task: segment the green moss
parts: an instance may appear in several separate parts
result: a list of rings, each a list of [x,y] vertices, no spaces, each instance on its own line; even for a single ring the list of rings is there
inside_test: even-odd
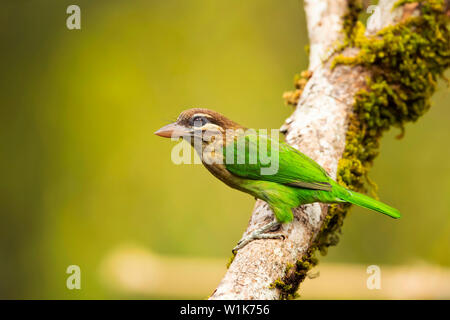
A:
[[[361,13],[363,8],[362,1],[360,0],[348,0],[348,9],[347,13],[343,16],[343,27],[344,33],[346,36],[346,38],[351,38],[352,33],[355,25]]]
[[[366,87],[355,95],[354,111],[350,118],[346,139],[346,144],[343,156],[338,165],[337,180],[341,185],[356,191],[365,191],[366,182],[376,187],[367,177],[373,161],[379,153],[380,139],[383,133],[391,127],[399,128],[403,137],[404,125],[408,122],[414,122],[430,108],[430,98],[436,88],[438,78],[443,77],[443,73],[450,65],[450,44],[449,17],[445,13],[443,0],[420,1],[421,15],[407,18],[397,25],[384,28],[372,37],[365,37],[365,27],[357,18],[360,11],[359,1],[349,1],[350,12],[344,17],[344,30],[346,38],[340,50],[350,46],[359,48],[359,53],[352,57],[337,55],[330,66],[334,68],[339,65],[361,65],[371,72],[371,78],[366,80]],[[317,249],[325,256],[329,247],[337,244],[345,216],[350,208],[349,204],[330,205],[328,213],[314,242],[301,260],[297,261],[296,268],[289,268],[279,286],[274,286],[282,290],[281,298],[288,298],[293,296],[309,270],[319,262],[314,256]],[[414,1],[402,0],[395,5],[399,6]]]
[[[358,20],[351,34],[350,44],[360,49],[358,54],[353,57],[336,56],[331,67],[341,64],[360,65],[371,71],[372,77],[367,79],[366,88],[359,91],[355,97],[354,112],[350,119],[346,140],[346,145],[343,156],[338,165],[337,180],[341,185],[356,191],[364,191],[368,173],[375,158],[379,153],[380,139],[383,133],[391,127],[400,128],[403,136],[405,123],[415,121],[429,109],[431,96],[436,88],[437,80],[450,65],[450,33],[448,27],[449,17],[445,15],[443,1],[431,0],[420,2],[421,16],[411,17],[396,25],[384,28],[373,37],[365,37],[365,27]],[[349,205],[332,205],[318,238],[318,248],[325,254],[328,247],[337,243],[340,230]],[[400,5],[409,1],[401,1]]]
[[[301,74],[296,74],[294,80],[295,89],[294,91],[290,91],[284,92],[283,97],[285,101],[286,105],[291,105],[295,107],[297,106],[298,102],[306,84],[310,78],[311,78],[312,74],[310,71],[306,70],[299,73]]]
[[[295,289],[295,291],[293,291],[293,285],[291,284],[286,284],[283,280],[279,279],[276,279],[269,287],[269,288],[274,289],[279,289],[281,293],[280,295],[280,299],[284,300],[288,300],[297,298],[298,296]]]
[[[449,17],[443,14],[444,8],[443,1],[435,0],[421,1],[420,7],[421,15],[417,17],[411,17],[399,24],[385,28],[370,38],[364,36],[365,28],[360,22],[356,23],[353,33],[352,44],[361,50],[355,57],[336,56],[331,67],[341,64],[354,65],[361,65],[370,70],[372,75],[371,79],[367,79],[366,88],[358,92],[355,97],[354,111],[347,134],[346,147],[338,168],[338,181],[345,186],[359,191],[364,190],[364,181],[375,157],[379,154],[379,141],[384,131],[392,127],[401,128],[403,136],[405,123],[415,121],[430,108],[430,98],[436,88],[437,80],[450,65],[450,33],[448,27]],[[411,1],[401,0],[397,6]]]
[[[232,256],[230,258],[227,264],[226,265],[227,270],[231,264],[234,260],[236,255],[236,253],[233,249],[232,254]]]
[[[361,22],[356,22],[349,41],[355,47],[360,49],[358,54],[353,57],[336,56],[332,64],[332,68],[340,64],[353,65],[361,65],[371,71],[372,77],[367,79],[366,88],[359,91],[355,97],[354,112],[350,119],[346,140],[346,145],[343,156],[338,165],[337,180],[340,184],[357,191],[365,191],[365,181],[373,185],[367,176],[375,157],[379,154],[380,140],[382,133],[392,127],[400,128],[402,138],[405,123],[415,121],[430,108],[430,98],[436,88],[437,80],[450,65],[450,33],[448,27],[449,17],[444,14],[444,5],[442,0],[429,0],[420,2],[421,16],[411,17],[396,25],[385,28],[372,37],[365,37],[365,29]],[[348,205],[332,205],[328,217],[319,236],[319,249],[324,253],[329,246],[336,244],[338,239],[335,235],[340,232],[343,220],[349,207]],[[413,1],[401,0],[396,6]]]
[[[317,244],[313,244],[308,250],[306,254],[304,254],[302,259],[297,261],[295,264],[287,264],[285,274],[283,279],[278,279],[271,284],[270,288],[274,289],[275,288],[280,290],[280,299],[284,300],[288,300],[293,299],[300,297],[297,291],[300,284],[306,277],[311,268],[318,264],[318,259],[314,255],[314,253],[317,248]]]
[[[293,264],[288,263],[286,266],[285,273],[288,273],[291,269],[295,267],[295,265]]]

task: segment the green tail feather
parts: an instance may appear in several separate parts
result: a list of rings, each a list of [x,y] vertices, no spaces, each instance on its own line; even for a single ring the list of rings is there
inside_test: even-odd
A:
[[[347,202],[373,210],[387,215],[393,218],[400,218],[401,216],[400,212],[396,209],[385,204],[370,197],[360,193],[354,191],[348,190],[341,186],[339,186],[338,195],[341,199]]]

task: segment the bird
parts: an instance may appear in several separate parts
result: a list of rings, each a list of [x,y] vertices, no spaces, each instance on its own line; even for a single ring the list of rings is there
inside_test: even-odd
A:
[[[401,217],[399,210],[363,194],[347,189],[339,184],[316,162],[300,151],[284,142],[274,139],[267,134],[246,128],[215,111],[203,108],[192,108],[181,112],[176,121],[161,128],[154,133],[160,137],[186,140],[192,145],[198,154],[204,166],[217,178],[230,187],[249,194],[255,198],[265,201],[273,213],[275,219],[240,240],[233,250],[234,253],[255,239],[277,239],[285,237],[281,234],[272,232],[279,230],[282,224],[291,222],[294,218],[292,210],[298,206],[317,202],[324,203],[350,203],[379,212],[396,219]],[[267,158],[273,161],[268,163]],[[267,156],[263,157],[265,151]]]

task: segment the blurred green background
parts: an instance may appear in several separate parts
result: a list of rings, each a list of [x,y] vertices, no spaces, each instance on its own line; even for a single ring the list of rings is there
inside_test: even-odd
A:
[[[224,266],[246,226],[254,203],[253,199],[218,182],[200,165],[173,165],[170,156],[174,143],[153,135],[154,131],[192,105],[212,108],[249,127],[278,129],[292,109],[283,104],[282,93],[293,88],[293,75],[307,67],[307,37],[302,2],[297,0],[212,1],[208,0],[122,1],[57,1],[31,0],[27,1],[3,1],[0,16],[1,115],[0,140],[1,160],[0,225],[0,298],[165,298],[157,293],[145,295],[110,289],[104,279],[102,265],[110,253],[124,245],[131,244],[157,254],[183,258],[222,259]],[[441,83],[439,91],[434,95],[432,109],[417,123],[408,125],[403,140],[395,140],[396,131],[389,132],[383,139],[381,153],[371,173],[371,178],[378,183],[380,199],[401,209],[404,217],[398,222],[359,208],[353,209],[345,222],[341,241],[320,263],[336,263],[409,265],[420,262],[450,267],[450,150],[447,143],[450,132],[449,89]],[[80,265],[82,273],[82,290],[67,291],[65,269],[72,264]],[[81,6],[81,30],[67,30],[66,9],[71,3]],[[183,263],[176,270],[183,275]]]

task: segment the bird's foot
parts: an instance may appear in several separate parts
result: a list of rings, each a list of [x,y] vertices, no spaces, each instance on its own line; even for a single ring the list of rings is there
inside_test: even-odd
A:
[[[247,236],[241,239],[238,243],[233,249],[232,252],[235,253],[240,249],[247,245],[250,242],[254,240],[261,239],[284,239],[285,237],[283,234],[267,233],[266,232],[276,231],[280,229],[281,223],[277,222],[278,221],[274,221],[270,223],[254,231],[254,232]]]

